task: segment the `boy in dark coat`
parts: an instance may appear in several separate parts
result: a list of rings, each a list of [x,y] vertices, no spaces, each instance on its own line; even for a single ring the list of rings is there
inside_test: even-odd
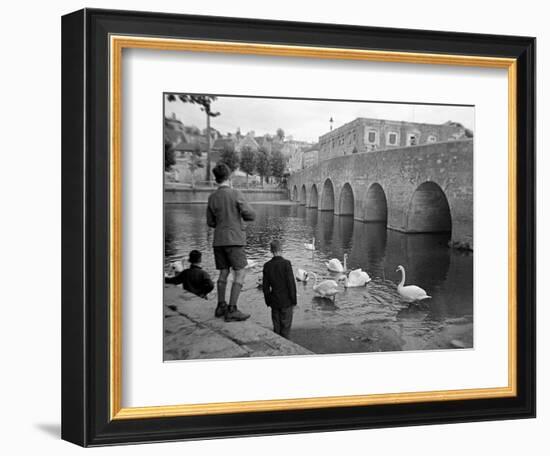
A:
[[[183,289],[188,291],[202,298],[207,299],[207,295],[213,290],[214,286],[209,274],[201,268],[200,264],[202,260],[202,255],[200,251],[194,250],[190,252],[189,257],[190,267],[177,274],[173,277],[165,277],[165,283],[176,284],[182,284]]]
[[[291,327],[293,314],[293,307],[297,304],[296,287],[292,266],[290,261],[282,257],[282,249],[280,241],[274,239],[269,246],[274,257],[263,266],[263,291],[266,305],[271,308],[272,319],[274,332],[288,339]]]

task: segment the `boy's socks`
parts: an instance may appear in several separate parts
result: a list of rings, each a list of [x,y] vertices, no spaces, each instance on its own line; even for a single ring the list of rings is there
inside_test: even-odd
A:
[[[242,288],[242,284],[235,282],[233,282],[231,290],[230,297],[229,306],[231,307],[232,306],[236,307],[237,305],[238,299]]]
[[[225,299],[227,282],[225,281],[218,280],[217,283],[217,296],[218,304],[225,303]]]

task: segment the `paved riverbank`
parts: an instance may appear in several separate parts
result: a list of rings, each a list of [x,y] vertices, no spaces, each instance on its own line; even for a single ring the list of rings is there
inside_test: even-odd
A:
[[[249,320],[242,322],[226,322],[222,319],[214,317],[215,298],[204,300],[182,290],[180,286],[165,285],[164,308],[164,331],[165,337],[164,360],[202,359],[276,356],[305,355],[313,353],[307,349],[275,334],[271,330]]]

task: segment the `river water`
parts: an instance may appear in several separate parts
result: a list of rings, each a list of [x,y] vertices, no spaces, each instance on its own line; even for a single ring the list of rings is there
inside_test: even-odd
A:
[[[251,314],[251,320],[263,326],[271,328],[270,313],[265,305],[262,292],[257,285],[264,263],[270,259],[269,243],[274,237],[283,241],[284,256],[290,260],[295,270],[300,268],[317,273],[320,278],[336,278],[324,265],[332,258],[343,260],[343,254],[348,254],[347,269],[363,268],[373,280],[365,287],[343,289],[334,301],[316,297],[312,289],[313,279],[306,284],[297,283],[298,305],[295,311],[290,339],[316,353],[346,353],[383,351],[469,348],[473,347],[473,254],[447,248],[449,234],[406,234],[386,229],[383,223],[361,223],[348,216],[336,216],[331,212],[323,212],[288,203],[254,204],[257,215],[256,220],[247,225],[248,245],[246,249],[248,258],[256,263],[248,272],[239,303],[240,309]],[[165,266],[176,260],[186,259],[190,250],[197,249],[203,252],[203,268],[210,273],[215,283],[217,276],[211,251],[212,233],[205,223],[206,205],[198,204],[167,205],[165,213]],[[411,306],[401,301],[396,289],[401,277],[395,268],[402,264],[406,271],[406,284],[421,285],[433,299]],[[303,244],[311,242],[314,236],[316,247],[314,252],[305,250]],[[213,295],[205,305],[215,306],[216,300]]]

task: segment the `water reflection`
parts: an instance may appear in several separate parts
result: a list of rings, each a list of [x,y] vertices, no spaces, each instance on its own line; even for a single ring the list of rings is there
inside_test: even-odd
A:
[[[336,216],[331,212],[322,212],[297,205],[263,205],[254,205],[257,215],[256,221],[247,226],[248,244],[247,255],[258,263],[257,267],[249,271],[242,294],[241,307],[252,314],[252,320],[267,327],[271,324],[261,291],[255,286],[261,273],[261,265],[270,258],[269,243],[273,238],[282,239],[285,255],[293,264],[294,268],[300,267],[318,274],[320,278],[336,278],[326,269],[325,262],[333,258],[343,259],[344,254],[348,254],[348,269],[362,268],[374,279],[365,287],[342,290],[334,303],[315,297],[311,283],[298,285],[299,305],[295,313],[291,339],[318,353],[333,353],[406,349],[452,348],[458,338],[466,348],[473,345],[473,255],[455,252],[447,247],[449,236],[445,234],[406,234],[386,229],[384,224],[376,222],[364,223],[356,221],[350,216]],[[205,205],[167,206],[165,213],[165,263],[183,258],[193,249],[203,250],[203,266],[215,279],[216,273],[211,252],[212,233],[205,225]],[[406,268],[406,283],[420,285],[434,298],[422,306],[404,305],[395,291],[401,275],[394,270],[401,264]],[[317,250],[313,252],[305,251],[303,244],[310,241],[315,236]],[[334,343],[327,343],[328,336]]]

